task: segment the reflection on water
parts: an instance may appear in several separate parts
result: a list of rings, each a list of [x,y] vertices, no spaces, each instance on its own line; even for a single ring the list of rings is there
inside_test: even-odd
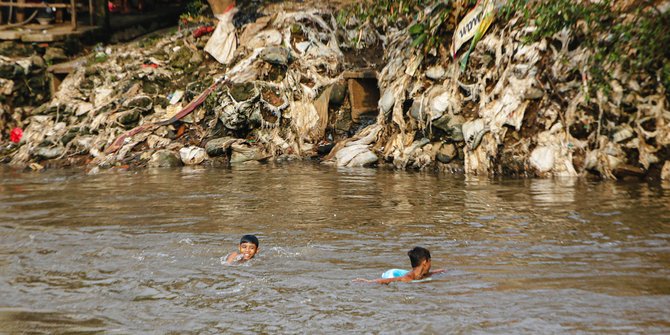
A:
[[[31,174],[0,169],[0,328],[7,332],[68,333],[185,333],[402,333],[670,333],[670,186],[641,183],[593,183],[569,179],[543,180],[496,180],[364,169],[335,169],[305,164],[277,166],[245,166],[222,170],[193,168],[131,172],[108,171],[94,176],[65,170]],[[434,267],[445,267],[450,271],[428,283],[381,286],[352,283],[353,277],[375,278],[388,268],[409,268],[406,251],[418,244],[431,249]],[[223,266],[221,257],[234,250],[240,235],[253,232],[262,240],[258,257],[243,266]]]

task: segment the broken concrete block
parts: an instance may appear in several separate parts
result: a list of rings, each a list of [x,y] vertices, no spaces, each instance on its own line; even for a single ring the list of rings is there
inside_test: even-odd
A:
[[[353,122],[360,122],[361,115],[366,114],[371,117],[377,116],[378,110],[378,103],[380,99],[380,94],[375,71],[369,70],[363,70],[359,71],[346,71],[343,75],[345,79],[348,79],[348,87],[351,106],[351,114]]]
[[[452,161],[458,154],[458,151],[455,145],[451,143],[443,143],[439,148],[437,152],[435,157],[439,162],[444,163],[448,163]]]

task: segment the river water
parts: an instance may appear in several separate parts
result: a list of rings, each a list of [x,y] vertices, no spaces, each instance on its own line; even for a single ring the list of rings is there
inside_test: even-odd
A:
[[[307,163],[242,166],[229,169],[195,168],[124,171],[109,170],[95,175],[70,170],[24,173],[0,168],[0,333],[152,333],[250,333],[378,333],[457,334],[670,333],[670,185],[655,183],[592,182],[575,180],[507,179],[472,179],[459,176],[363,169],[340,170]],[[351,282],[355,277],[376,278],[388,268],[410,268],[407,251],[418,244],[431,250],[433,267],[448,269],[428,282],[384,285]],[[235,249],[241,235],[255,233],[260,239],[260,254],[251,262],[237,266],[222,265],[222,257]]]

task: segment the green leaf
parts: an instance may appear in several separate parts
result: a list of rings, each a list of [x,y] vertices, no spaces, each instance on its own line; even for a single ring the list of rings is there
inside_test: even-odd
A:
[[[424,32],[425,28],[423,24],[418,23],[411,26],[408,30],[410,34],[410,35],[414,36],[420,34]]]
[[[411,47],[415,48],[416,47],[424,43],[428,35],[424,33],[414,39],[411,44]]]

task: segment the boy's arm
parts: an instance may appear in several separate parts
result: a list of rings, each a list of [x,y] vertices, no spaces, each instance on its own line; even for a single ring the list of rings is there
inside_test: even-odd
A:
[[[437,269],[439,270],[432,271],[428,274],[431,275],[443,273],[447,271],[446,269]]]
[[[228,264],[232,264],[235,260],[235,259],[238,255],[238,253],[236,252],[232,252],[231,255],[230,253],[226,259],[226,263]]]
[[[378,283],[381,284],[390,284],[388,283],[399,281],[404,282],[408,282],[412,280],[412,279],[407,276],[401,276],[403,277],[387,278],[380,278],[371,280],[367,279],[359,278],[352,280],[355,282]]]

